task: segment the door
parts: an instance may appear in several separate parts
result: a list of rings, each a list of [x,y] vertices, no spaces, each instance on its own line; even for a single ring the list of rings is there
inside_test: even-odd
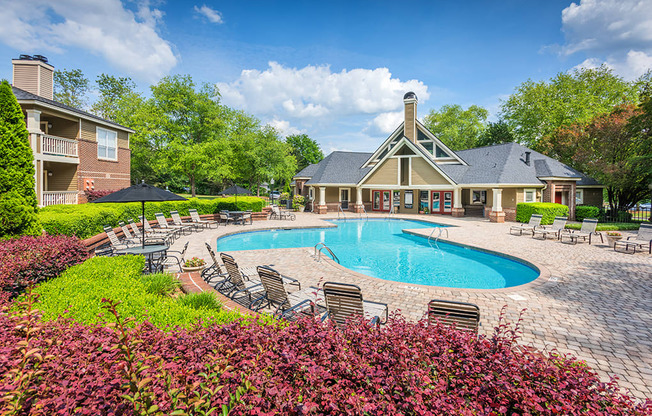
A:
[[[373,200],[372,210],[377,211],[379,211],[381,206],[381,191],[373,191],[373,195],[372,202]]]
[[[431,191],[431,213],[448,214],[452,213],[453,199],[453,191]]]
[[[447,192],[443,192],[443,212],[446,213],[451,213],[452,211],[452,203],[453,193],[449,191],[445,191]]]
[[[340,192],[340,199],[341,207],[344,211],[345,210],[349,208],[349,189],[341,189]]]
[[[434,191],[432,192],[431,213],[441,213],[441,193],[438,191]]]
[[[562,192],[555,192],[555,203],[560,204],[562,204]]]
[[[389,212],[391,207],[392,200],[391,199],[391,192],[389,191],[382,191],[382,211]]]
[[[391,191],[373,190],[372,193],[372,210],[376,211],[380,211],[389,212],[390,210],[392,201],[391,196]]]

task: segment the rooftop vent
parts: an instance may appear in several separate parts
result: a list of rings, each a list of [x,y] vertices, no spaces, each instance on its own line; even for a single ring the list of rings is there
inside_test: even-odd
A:
[[[21,54],[19,57],[20,60],[32,60],[33,58],[32,56],[24,54]]]
[[[44,63],[48,63],[48,58],[42,55],[34,55],[31,57],[35,60],[38,60],[44,62]]]
[[[530,151],[526,151],[525,153],[524,151],[525,156],[525,160],[524,161],[526,165],[530,166],[530,159],[531,153]]]
[[[403,99],[405,100],[408,99],[417,99],[417,97],[415,93],[411,91],[405,94]]]

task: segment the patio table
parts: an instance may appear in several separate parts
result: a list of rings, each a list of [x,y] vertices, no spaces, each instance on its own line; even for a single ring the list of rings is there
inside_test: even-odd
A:
[[[156,245],[136,246],[123,249],[116,250],[115,253],[121,255],[131,254],[132,255],[144,255],[147,259],[149,272],[152,273],[152,270],[156,268],[153,264],[153,259],[154,255],[158,253],[162,253],[166,252],[169,248],[169,246],[164,244],[158,244]]]

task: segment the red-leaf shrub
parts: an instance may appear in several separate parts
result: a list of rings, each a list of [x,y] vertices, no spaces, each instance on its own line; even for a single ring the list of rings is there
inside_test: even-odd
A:
[[[0,241],[0,290],[14,293],[20,293],[31,283],[35,284],[56,276],[73,265],[81,263],[89,257],[85,247],[80,240],[74,237],[44,235],[35,237],[31,236],[24,236],[19,238]]]
[[[14,414],[49,415],[114,415],[153,414],[201,414],[211,407],[240,415],[362,414],[377,415],[496,415],[500,414],[537,415],[651,415],[652,401],[637,404],[619,391],[616,382],[603,383],[582,363],[572,358],[543,355],[513,348],[515,335],[507,326],[500,326],[492,338],[479,337],[440,326],[406,322],[396,317],[380,330],[356,321],[342,329],[308,319],[282,326],[231,324],[164,332],[147,323],[128,329],[121,321],[114,326],[87,326],[62,320],[44,324],[37,333],[30,329],[37,324],[32,312],[17,318],[0,315],[0,374],[6,374],[0,386],[0,394],[6,395],[5,406],[16,404],[22,409]],[[33,351],[28,358],[23,358],[26,350]],[[27,374],[20,379],[12,374]],[[114,320],[110,312],[105,319]]]
[[[108,195],[117,191],[118,190],[86,190],[85,192],[87,200],[87,202],[92,202],[104,196]]]

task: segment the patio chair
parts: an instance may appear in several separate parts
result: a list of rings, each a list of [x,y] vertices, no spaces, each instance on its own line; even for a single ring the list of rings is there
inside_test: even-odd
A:
[[[585,218],[582,223],[581,228],[578,232],[574,230],[571,232],[562,234],[561,240],[563,243],[564,237],[569,237],[571,244],[576,244],[581,237],[585,242],[588,237],[589,246],[591,243],[591,239],[593,235],[599,236],[602,242],[604,242],[602,234],[596,231],[598,220]]]
[[[290,316],[309,308],[313,316],[317,310],[315,305],[317,288],[310,288],[290,293],[288,293],[283,277],[275,270],[265,266],[258,266],[257,270],[259,277],[264,289],[264,294],[252,302],[250,306],[252,310],[256,311],[269,306],[277,306],[273,313],[276,316]]]
[[[171,236],[167,233],[161,232],[157,233],[145,231],[145,237],[146,245],[149,241],[154,244],[162,244],[171,245]],[[128,219],[129,226],[134,235],[140,239],[142,237],[142,233],[132,218]]]
[[[387,304],[383,303],[367,301],[363,300],[363,298],[360,287],[351,284],[332,282],[326,282],[323,286],[323,294],[325,301],[327,311],[322,318],[322,320],[328,318],[340,325],[346,323],[347,320],[355,316],[362,316],[366,319],[369,319],[369,324],[377,324],[386,323],[388,316],[388,309]]]
[[[442,300],[435,300],[428,302],[428,321],[430,325],[436,325],[438,322],[448,326],[455,326],[456,329],[467,331],[477,332],[480,322],[480,311],[478,306],[470,303]]]
[[[252,225],[253,224],[252,211],[247,211],[242,215],[241,219],[242,221],[242,225],[245,225],[248,219],[250,225]]]
[[[525,231],[529,231],[533,233],[536,228],[540,226],[540,223],[542,219],[542,214],[532,214],[529,221],[527,225],[516,225],[510,227],[510,235],[514,231],[519,231],[519,236]]]
[[[170,211],[170,214],[173,221],[174,225],[182,228],[191,233],[192,233],[193,229],[198,230],[200,229],[200,225],[193,223],[183,222],[178,212],[179,211],[173,210],[175,211]]]
[[[188,230],[187,228],[182,226],[178,226],[174,224],[169,224],[167,220],[163,214],[161,213],[156,213],[155,216],[159,226],[161,230],[162,229],[175,232],[175,236],[179,235],[183,232]]]
[[[149,222],[144,216],[139,216],[142,225],[145,229],[146,235],[149,234],[153,236],[159,236],[164,239],[165,243],[169,245],[175,241],[177,232],[174,230],[155,228],[151,227]]]
[[[234,221],[234,219],[229,215],[228,211],[220,211],[219,215],[220,223],[224,222],[225,225],[228,225],[229,221]]]
[[[228,273],[223,271],[220,265],[220,263],[214,251],[209,243],[205,242],[205,245],[213,262],[213,264],[202,271],[202,278],[210,284],[212,284],[211,280],[215,277],[220,277],[224,278],[221,281],[214,285],[215,288],[219,290],[219,287],[224,284],[228,281]],[[242,267],[240,269],[243,274],[247,276],[257,276],[257,271],[255,267]]]
[[[532,236],[534,239],[537,235],[541,235],[542,238],[545,239],[550,235],[556,235],[557,239],[561,239],[562,232],[568,232],[565,228],[567,221],[567,217],[559,217],[559,216],[554,219],[552,226],[542,226],[534,230]]]
[[[183,247],[182,251],[167,250],[163,256],[158,259],[157,268],[162,272],[167,268],[175,265],[179,268],[179,272],[182,273],[183,271],[182,266],[185,262],[185,255],[188,248],[189,242],[186,242]],[[173,255],[169,253],[176,253],[180,255],[178,256]]]
[[[652,254],[652,223],[642,223],[640,227],[636,236],[629,236],[626,240],[622,240],[616,241],[614,247],[614,251],[618,251],[616,249],[617,246],[624,246],[626,253],[630,247],[634,248],[632,254],[636,252],[637,247],[643,250],[647,245],[649,254]]]
[[[220,257],[228,273],[228,280],[223,283],[218,290],[226,296],[230,297],[233,301],[238,301],[246,298],[248,302],[245,306],[249,307],[255,298],[252,296],[263,291],[262,284],[257,276],[243,274],[243,272],[238,266],[233,257],[224,253],[220,253]]]
[[[209,229],[211,225],[215,224],[216,228],[217,227],[219,223],[217,222],[218,221],[201,219],[196,209],[189,209],[189,211],[192,221],[197,224],[201,225]]]
[[[104,230],[108,237],[113,252],[117,250],[128,248],[139,244],[140,243],[134,240],[123,239],[121,242],[113,230],[113,228],[105,225]]]

